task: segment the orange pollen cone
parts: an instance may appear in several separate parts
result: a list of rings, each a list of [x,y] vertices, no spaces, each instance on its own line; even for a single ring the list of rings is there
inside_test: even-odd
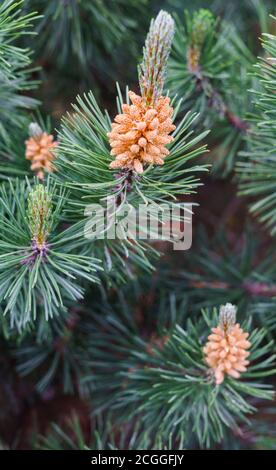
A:
[[[111,155],[116,157],[110,164],[111,169],[121,168],[134,170],[138,173],[143,173],[145,164],[163,165],[164,159],[169,153],[168,149],[165,146],[173,141],[173,137],[169,135],[175,128],[172,122],[173,109],[170,105],[170,98],[162,96],[158,98],[154,107],[148,106],[142,97],[131,91],[128,93],[132,105],[123,104],[122,109],[123,113],[116,116],[112,125],[112,130],[108,135],[111,148]]]
[[[31,137],[25,141],[26,147],[25,155],[26,159],[31,161],[31,168],[37,175],[40,179],[44,179],[44,172],[53,172],[55,168],[53,164],[54,156],[53,150],[58,144],[58,142],[54,141],[54,137],[44,132],[39,135]]]
[[[212,334],[208,336],[208,341],[203,349],[207,363],[214,372],[216,384],[221,384],[223,381],[226,374],[234,378],[238,379],[241,373],[246,371],[249,363],[247,359],[250,353],[246,350],[250,348],[251,344],[247,339],[249,335],[248,333],[244,332],[238,323],[237,323],[229,329],[223,329],[219,326],[212,329]]]

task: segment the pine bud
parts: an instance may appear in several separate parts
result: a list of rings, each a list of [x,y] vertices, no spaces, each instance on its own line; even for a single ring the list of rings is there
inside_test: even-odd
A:
[[[219,318],[219,325],[222,330],[226,332],[230,332],[236,322],[236,313],[237,309],[236,306],[235,306],[230,303],[226,303],[225,305],[220,307]]]
[[[192,26],[190,44],[193,47],[197,46],[198,48],[202,47],[209,32],[213,30],[215,19],[212,13],[208,10],[204,9],[200,9],[200,10],[194,13],[192,21]]]
[[[29,136],[35,138],[40,138],[43,133],[43,132],[40,126],[35,122],[34,123],[30,123],[29,128]]]
[[[47,187],[46,187],[39,183],[30,193],[28,199],[28,205],[27,214],[29,226],[33,242],[33,248],[41,251],[46,249],[46,240],[51,230],[52,226],[52,200],[51,195],[49,195]]]
[[[147,36],[143,53],[143,60],[138,69],[141,94],[147,105],[154,105],[157,99],[162,95],[168,58],[170,53],[174,32],[174,21],[171,16],[171,15],[164,11],[160,11],[156,19],[151,21],[149,32]]]
[[[190,27],[191,31],[189,41],[189,46],[187,50],[187,60],[188,68],[191,73],[197,73],[199,69],[199,63],[201,54],[201,50],[208,34],[213,31],[215,19],[212,13],[205,9],[201,9],[194,13]]]

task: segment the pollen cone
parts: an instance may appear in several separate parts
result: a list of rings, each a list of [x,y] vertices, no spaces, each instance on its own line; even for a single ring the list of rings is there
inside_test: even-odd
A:
[[[112,130],[108,135],[111,147],[112,147],[111,154],[116,157],[109,167],[113,169],[120,168],[134,169],[137,173],[143,173],[145,164],[163,165],[165,157],[169,154],[169,150],[165,146],[173,140],[173,137],[168,134],[176,128],[172,123],[173,108],[170,105],[170,98],[162,96],[158,98],[155,107],[147,106],[143,98],[130,91],[129,95],[132,105],[124,104],[122,106],[123,113],[116,116],[112,126]]]
[[[241,373],[246,371],[249,363],[247,359],[250,353],[246,350],[252,345],[247,339],[249,335],[248,333],[244,332],[238,323],[234,324],[227,332],[227,328],[224,329],[220,326],[212,329],[212,334],[208,337],[208,341],[203,350],[206,358],[206,362],[214,372],[216,384],[221,384],[223,381],[226,374],[237,379],[239,378]]]
[[[45,172],[54,172],[54,167],[53,163],[54,157],[53,150],[58,144],[54,139],[52,135],[47,134],[46,132],[42,132],[40,135],[32,136],[25,142],[26,146],[26,151],[25,153],[26,159],[31,161],[31,169],[36,172],[37,176],[43,180]]]

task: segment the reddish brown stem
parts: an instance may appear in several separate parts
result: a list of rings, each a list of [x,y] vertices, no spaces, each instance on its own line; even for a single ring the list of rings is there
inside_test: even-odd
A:
[[[217,111],[219,115],[224,117],[227,119],[231,126],[242,132],[247,132],[249,128],[249,124],[233,113],[229,109],[220,93],[214,89],[209,79],[205,77],[201,72],[199,66],[193,72],[197,82],[197,88],[205,94],[209,101],[210,106]]]
[[[257,296],[272,297],[276,296],[276,284],[269,285],[269,284],[252,281],[245,281],[241,286],[249,296],[253,297]],[[217,289],[228,290],[232,288],[231,284],[225,282],[219,281],[191,281],[190,284],[193,287],[199,289]]]

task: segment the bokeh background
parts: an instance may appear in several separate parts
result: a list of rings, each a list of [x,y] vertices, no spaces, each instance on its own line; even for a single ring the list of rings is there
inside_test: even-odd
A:
[[[40,85],[28,94],[41,102],[41,113],[51,117],[53,129],[59,127],[61,118],[70,108],[77,95],[92,89],[102,107],[108,109],[112,117],[115,113],[116,87],[115,82],[119,82],[122,89],[128,84],[132,90],[137,90],[137,64],[142,56],[142,48],[151,18],[162,8],[182,19],[184,9],[192,12],[200,8],[208,8],[223,21],[232,26],[255,58],[262,53],[260,37],[263,32],[275,33],[275,24],[268,15],[275,12],[275,0],[209,0],[92,0],[24,0],[23,12],[36,11],[43,16],[34,22],[37,35],[19,39],[33,51],[33,77]],[[235,303],[241,308],[252,304],[252,311],[262,309],[263,296],[259,299],[256,285],[242,283],[254,272],[262,271],[262,264],[267,259],[269,247],[273,244],[270,234],[248,213],[248,198],[239,197],[234,169],[235,160],[240,148],[230,149],[228,143],[221,146],[221,139],[215,128],[208,141],[210,153],[202,159],[215,166],[208,176],[204,176],[199,193],[185,200],[197,203],[194,220],[194,242],[190,252],[174,253],[168,245],[158,244],[165,254],[160,262],[159,271],[165,290],[170,291],[173,284],[180,297],[185,292],[189,292],[189,302],[198,308],[222,302],[226,299]],[[22,377],[17,372],[15,359],[6,356],[4,350],[0,355],[0,436],[4,446],[15,448],[30,448],[36,445],[37,436],[49,433],[53,422],[63,427],[69,416],[77,416],[85,438],[89,441],[91,433],[91,423],[86,400],[75,394],[66,394],[57,386],[51,386],[42,392],[38,391],[30,377]],[[269,448],[275,445],[276,404],[263,403],[254,417],[257,426],[266,430],[258,441],[251,432],[245,430],[239,446],[246,448]],[[137,318],[146,316],[159,294],[156,285],[157,281],[154,277],[141,279],[142,290],[138,290],[132,300]],[[238,91],[227,90],[228,82],[220,83],[220,91],[228,93],[228,99],[238,100],[238,106],[247,110]],[[203,109],[203,119],[196,124],[199,131],[215,122],[207,116]],[[267,302],[271,302],[275,292],[266,295]],[[178,268],[178,281],[174,281],[173,274]],[[243,93],[246,97],[248,92],[244,88]],[[197,105],[190,101],[191,108]],[[239,275],[235,272],[238,265]]]

